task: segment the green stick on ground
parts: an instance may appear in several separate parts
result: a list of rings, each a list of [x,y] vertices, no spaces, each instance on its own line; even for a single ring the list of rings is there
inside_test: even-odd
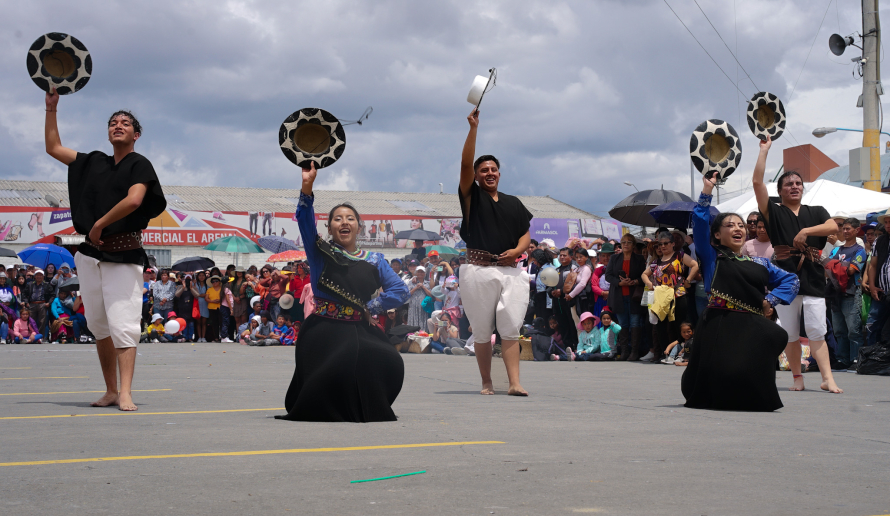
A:
[[[413,475],[422,474],[426,472],[426,470],[409,473],[390,476],[368,479],[358,480],[354,480],[349,483],[361,483],[375,481],[384,480],[401,477],[409,476]]]

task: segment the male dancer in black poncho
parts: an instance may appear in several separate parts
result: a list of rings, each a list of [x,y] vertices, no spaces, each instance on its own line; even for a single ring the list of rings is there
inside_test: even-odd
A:
[[[532,215],[518,198],[498,191],[500,175],[499,162],[493,155],[483,155],[474,161],[477,130],[479,122],[479,111],[475,110],[468,117],[470,129],[462,152],[459,195],[463,217],[460,234],[467,244],[467,264],[460,267],[462,302],[472,329],[476,356],[482,380],[482,394],[494,394],[491,377],[492,335],[496,329],[502,338],[502,354],[510,383],[508,395],[528,396],[519,381],[519,331],[527,309],[529,281],[528,273],[517,267],[517,260],[528,247],[531,240],[529,231]]]

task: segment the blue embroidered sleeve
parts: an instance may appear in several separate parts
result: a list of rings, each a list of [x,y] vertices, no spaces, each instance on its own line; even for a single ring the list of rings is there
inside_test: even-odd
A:
[[[325,299],[329,299],[321,293],[318,287],[319,276],[323,268],[323,259],[316,246],[317,232],[314,210],[313,206],[314,202],[314,196],[309,196],[300,191],[300,195],[296,212],[296,217],[307,257],[307,262],[310,268],[310,281],[314,295]]]
[[[768,285],[770,292],[765,299],[773,306],[780,304],[789,305],[797,295],[800,288],[800,281],[797,275],[786,271],[776,266],[766,259],[759,257],[750,257],[753,261],[767,268],[769,274]]]
[[[399,307],[405,303],[410,296],[407,286],[392,269],[385,259],[378,259],[375,264],[378,270],[380,278],[382,284],[383,292],[377,297],[368,302],[367,307],[368,311],[373,315],[378,315],[390,309]]]
[[[693,234],[693,238],[698,259],[700,263],[700,271],[702,275],[706,291],[710,293],[710,288],[716,267],[716,252],[710,242],[710,227],[711,223],[710,214],[710,207],[712,196],[701,193],[698,201],[693,210],[692,218]]]

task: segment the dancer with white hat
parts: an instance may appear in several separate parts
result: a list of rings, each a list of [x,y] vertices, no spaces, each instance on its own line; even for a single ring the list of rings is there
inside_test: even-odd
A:
[[[502,354],[508,375],[510,395],[527,396],[519,381],[519,333],[528,305],[529,275],[517,265],[517,260],[528,248],[531,238],[529,230],[532,215],[518,198],[499,191],[500,163],[493,155],[484,155],[474,160],[477,131],[479,122],[479,110],[475,109],[468,117],[470,128],[462,153],[459,192],[463,221],[459,233],[466,243],[468,264],[461,267],[461,289],[464,309],[472,327],[476,355],[482,381],[482,394],[494,394],[491,372],[492,345],[491,336],[497,329],[502,341]]]

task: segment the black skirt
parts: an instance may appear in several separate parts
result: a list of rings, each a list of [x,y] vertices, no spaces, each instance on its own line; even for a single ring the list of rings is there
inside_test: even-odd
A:
[[[744,411],[773,411],[783,407],[776,385],[776,360],[787,344],[787,332],[774,322],[754,313],[708,308],[699,322],[695,334],[688,366],[682,377],[681,388],[686,401],[685,406],[691,408]]]
[[[302,326],[295,347],[296,369],[285,399],[285,407],[288,413],[275,418],[299,421],[356,422],[397,421],[391,406],[400,392],[404,378],[404,366],[401,356],[380,329],[365,322],[347,322],[311,315]]]

